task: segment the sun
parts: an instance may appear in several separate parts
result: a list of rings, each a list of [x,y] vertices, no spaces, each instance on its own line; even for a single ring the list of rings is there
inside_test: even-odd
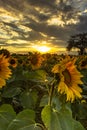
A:
[[[46,46],[39,46],[35,48],[38,49],[36,50],[42,53],[45,53],[50,51],[51,48]]]

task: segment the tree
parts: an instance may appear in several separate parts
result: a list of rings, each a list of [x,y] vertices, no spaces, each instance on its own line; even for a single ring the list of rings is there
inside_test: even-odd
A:
[[[2,48],[4,49],[0,49],[0,54],[3,54],[6,58],[10,57],[10,52],[6,49]]]
[[[68,42],[67,50],[69,51],[73,48],[78,48],[79,50],[79,54],[81,55],[85,54],[87,47],[87,33],[82,33],[75,35],[71,36]]]

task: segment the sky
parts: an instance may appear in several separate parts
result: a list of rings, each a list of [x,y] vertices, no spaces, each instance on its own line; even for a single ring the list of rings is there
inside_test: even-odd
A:
[[[72,34],[73,35],[80,33],[87,32],[87,0],[0,0],[0,44],[1,48],[5,48],[12,52],[24,52],[35,51],[37,50],[42,51],[46,50],[51,52],[62,51],[66,50],[67,45],[69,44],[67,42]]]

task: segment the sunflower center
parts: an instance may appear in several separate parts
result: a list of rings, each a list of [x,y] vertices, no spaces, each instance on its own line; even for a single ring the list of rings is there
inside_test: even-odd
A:
[[[64,80],[65,84],[69,87],[71,83],[71,77],[70,73],[66,68],[62,73],[64,76]]]
[[[84,67],[86,64],[87,66],[87,59],[83,61],[82,62],[81,66]]]
[[[11,59],[10,64],[12,64],[12,65],[16,63],[14,59]]]

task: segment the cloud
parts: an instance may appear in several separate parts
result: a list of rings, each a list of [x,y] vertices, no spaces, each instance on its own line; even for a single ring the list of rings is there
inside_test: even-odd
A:
[[[27,2],[31,5],[42,8],[54,9],[55,8],[55,4],[56,0],[37,0],[39,1],[33,0],[27,0]]]
[[[84,15],[79,17],[80,22],[77,26],[77,29],[79,33],[82,32],[87,32],[87,15]]]
[[[10,0],[0,0],[0,27],[1,25],[0,32],[0,37],[1,41],[0,44],[4,46],[22,47],[25,46],[33,46],[39,43],[37,42],[40,41],[47,41],[47,44],[49,44],[57,47],[57,45],[62,47],[67,45],[67,40],[69,39],[70,35],[80,32],[87,32],[87,11],[86,13],[87,7],[87,0],[82,1],[82,0],[57,0],[14,0],[16,1]],[[23,41],[27,41],[25,42],[20,44],[16,41]]]

